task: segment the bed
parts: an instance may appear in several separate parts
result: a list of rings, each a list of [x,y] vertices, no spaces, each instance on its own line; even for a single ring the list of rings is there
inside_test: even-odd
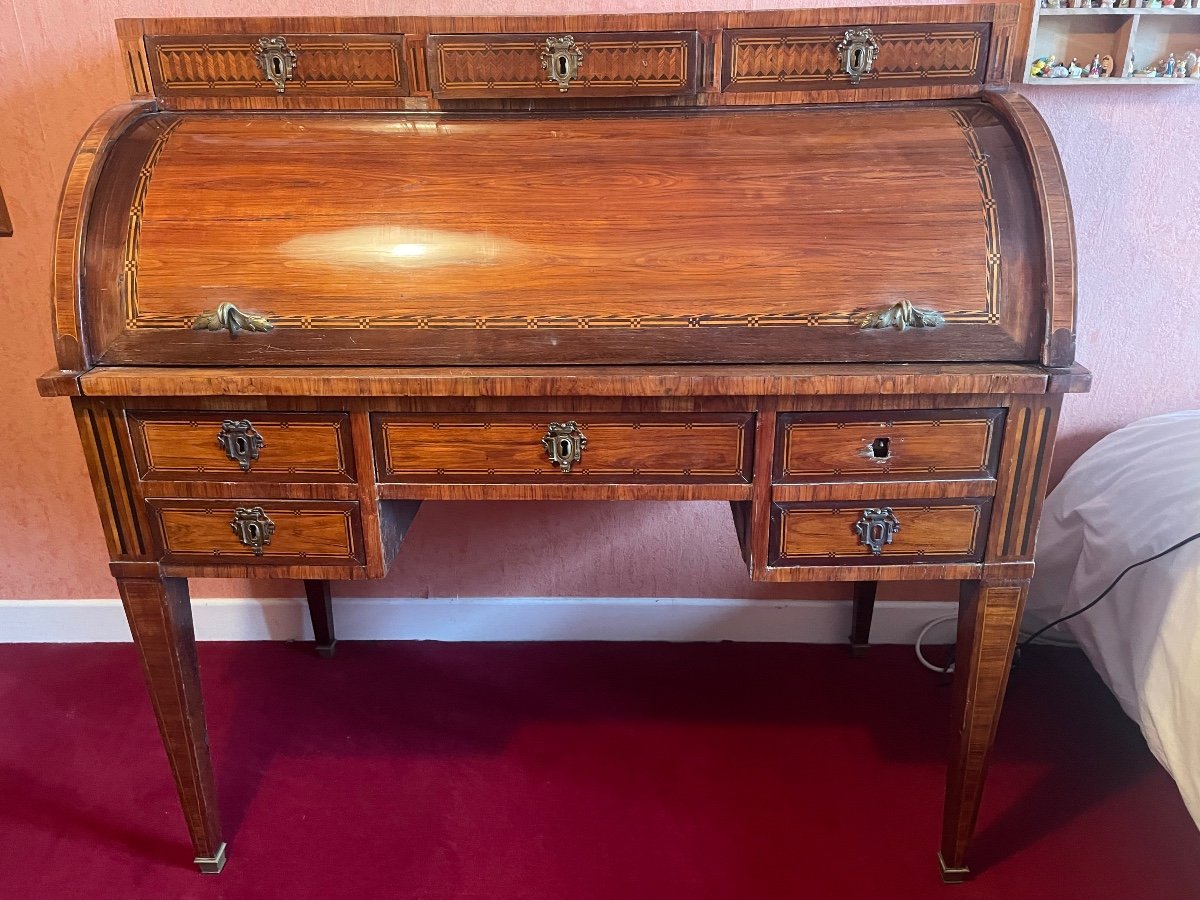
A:
[[[1036,554],[1036,567],[1023,626],[1027,633],[1081,608],[1101,594],[1128,565],[1153,556],[1200,531],[1200,409],[1146,418],[1105,437],[1078,460],[1046,500]],[[1176,781],[1192,816],[1200,827],[1200,540],[1195,540],[1161,558],[1128,572],[1106,597],[1087,612],[1048,631],[1046,636],[1072,639],[1080,645],[1129,716],[1138,722],[1152,751]]]

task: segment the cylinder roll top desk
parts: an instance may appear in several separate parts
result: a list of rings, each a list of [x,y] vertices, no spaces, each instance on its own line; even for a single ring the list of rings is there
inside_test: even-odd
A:
[[[117,580],[201,871],[219,872],[225,861],[186,581],[190,576],[303,579],[320,649],[333,652],[328,580],[384,577],[422,500],[726,500],[751,580],[854,582],[853,645],[865,646],[878,581],[948,579],[961,582],[953,711],[940,862],[946,880],[962,880],[1022,609],[1061,398],[1090,380],[1074,362],[1075,283],[1072,221],[1060,161],[1042,118],[1007,86],[1014,61],[1017,5],[980,4],[762,12],[502,18],[391,17],[120,20],[116,29],[133,100],[104,114],[83,138],[66,179],[56,235],[52,308],[58,367],[38,382],[43,395],[71,398]]]

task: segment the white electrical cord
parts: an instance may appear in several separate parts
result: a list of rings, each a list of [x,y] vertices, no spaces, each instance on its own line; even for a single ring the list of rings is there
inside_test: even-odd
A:
[[[922,644],[927,634],[935,627],[946,622],[957,621],[957,615],[949,615],[934,619],[925,625],[916,638],[915,650],[918,661],[926,668],[939,674],[954,672],[954,664],[950,663],[948,667],[933,664],[925,657],[922,651]]]

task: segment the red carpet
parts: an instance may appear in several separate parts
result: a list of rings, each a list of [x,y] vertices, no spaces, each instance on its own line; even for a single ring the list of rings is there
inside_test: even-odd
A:
[[[883,647],[856,661],[841,647],[766,645],[348,643],[331,662],[317,659],[306,646],[278,644],[203,645],[200,652],[229,853],[225,874],[204,878],[190,869],[191,854],[131,645],[0,646],[0,896],[7,898],[420,898],[424,900],[673,900],[677,898],[1109,898],[1200,898],[1200,837],[1170,781],[1079,654],[1038,648],[1015,674],[976,845],[974,882],[941,886],[935,866],[949,691],[915,663],[909,648]]]

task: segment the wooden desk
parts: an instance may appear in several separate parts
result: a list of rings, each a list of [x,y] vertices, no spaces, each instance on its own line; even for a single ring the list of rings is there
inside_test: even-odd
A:
[[[117,25],[135,102],[105,114],[84,139],[68,177],[57,235],[53,315],[60,368],[39,381],[43,394],[71,396],[113,562],[201,870],[218,872],[226,859],[202,713],[187,577],[303,578],[321,649],[333,653],[328,580],[383,577],[423,499],[590,499],[727,500],[752,580],[856,582],[853,646],[866,647],[876,582],[898,578],[962,581],[955,707],[940,861],[947,880],[962,879],[1017,631],[1061,396],[1089,384],[1074,360],[1074,241],[1061,167],[1043,122],[1025,101],[1006,92],[1015,6],[987,5],[597,17],[124,20]]]

